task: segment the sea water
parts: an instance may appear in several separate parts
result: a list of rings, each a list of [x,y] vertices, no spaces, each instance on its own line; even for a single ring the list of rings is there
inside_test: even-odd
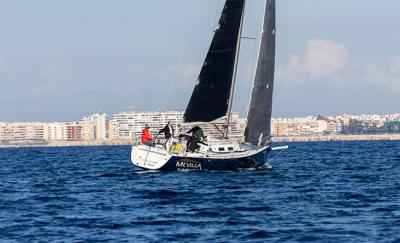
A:
[[[66,241],[139,242],[143,241],[224,242],[230,241],[291,242],[400,242],[400,141],[378,141],[374,142],[335,142],[289,143],[290,149],[271,161],[272,170],[204,173],[144,173],[130,164],[130,146],[100,147],[16,148],[0,149],[0,241],[40,241],[47,242]]]

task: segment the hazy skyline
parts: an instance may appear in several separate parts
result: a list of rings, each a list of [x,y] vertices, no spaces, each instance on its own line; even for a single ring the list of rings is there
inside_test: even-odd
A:
[[[92,112],[99,111],[111,114],[132,109],[139,110],[184,110],[212,37],[212,31],[219,17],[224,0],[134,0],[97,1],[59,0],[0,0],[0,121],[65,121],[76,120]],[[323,114],[362,113],[376,113],[380,114],[400,112],[400,34],[397,30],[400,22],[400,0],[375,1],[369,0],[329,0],[323,1],[301,0],[278,0],[277,5],[277,56],[274,101],[274,116],[286,117]],[[257,41],[243,41],[234,111],[243,112],[249,99],[251,79],[253,75]],[[248,0],[244,35],[254,37],[260,34],[263,0]],[[171,85],[170,99],[166,100]]]

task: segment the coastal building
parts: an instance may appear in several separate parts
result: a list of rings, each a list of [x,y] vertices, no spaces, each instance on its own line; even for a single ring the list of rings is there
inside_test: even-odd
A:
[[[22,142],[33,141],[37,142],[38,141],[44,141],[45,132],[43,123],[29,123],[18,122],[14,123],[0,123],[0,143],[5,144],[12,143],[16,141]]]
[[[66,128],[67,140],[73,141],[82,140],[83,138],[83,127],[81,123],[77,122],[66,123]]]
[[[45,143],[48,141],[90,141],[97,141],[112,140],[109,142],[120,142],[124,140],[140,139],[141,132],[146,123],[149,125],[154,137],[162,127],[163,128],[168,121],[172,121],[175,127],[177,134],[187,132],[193,124],[183,124],[183,118],[184,112],[180,111],[165,111],[161,112],[123,112],[113,115],[110,120],[106,114],[102,114],[96,113],[89,116],[85,117],[78,122],[52,122],[48,123],[40,122],[0,122],[0,144]],[[273,136],[278,137],[313,136],[323,135],[356,134],[391,134],[400,133],[400,113],[395,113],[386,115],[360,115],[320,116],[316,117],[312,116],[301,118],[284,118],[272,119],[271,130]],[[239,139],[243,137],[244,130],[246,125],[246,119],[240,118],[238,112],[233,112],[230,129],[230,137]],[[200,124],[206,136],[213,137],[220,137],[225,124],[225,120],[221,119],[211,124]]]
[[[327,121],[323,120],[319,120],[315,117],[307,117],[305,118],[281,119],[272,119],[272,123],[271,130],[273,136],[283,137],[292,136],[302,136],[319,135],[324,133],[327,129],[328,125]]]
[[[14,136],[12,126],[11,127],[10,123],[0,123],[0,140],[9,140],[13,139]]]
[[[82,127],[78,122],[66,123],[55,122],[49,123],[44,123],[38,122],[34,123],[28,122],[24,123],[20,122],[14,123],[0,123],[0,141],[26,141],[30,140],[32,141],[36,140],[51,141],[82,140]]]
[[[54,122],[52,123],[44,123],[43,126],[44,134],[43,138],[46,140],[51,141],[58,141],[67,140],[67,134],[66,123]]]
[[[181,132],[183,133],[191,129],[191,124],[183,124],[183,118],[184,112],[178,111],[165,111],[163,112],[124,112],[113,115],[112,119],[110,121],[110,139],[122,139],[129,140],[134,139],[139,139],[142,131],[145,125],[148,124],[153,134],[157,134],[159,130],[163,128],[168,121],[172,121],[173,124],[177,133]],[[239,113],[233,112],[231,117],[230,136],[233,137],[242,137],[245,124],[245,119],[239,119]],[[205,124],[201,126],[206,136],[217,137],[221,136],[221,132],[226,121],[222,119],[210,124]],[[219,131],[216,127],[220,129]]]
[[[136,136],[138,137],[146,124],[148,124],[153,132],[155,133],[164,127],[168,121],[172,121],[174,125],[176,130],[178,130],[178,125],[181,125],[183,120],[183,112],[175,111],[166,111],[164,112],[122,112],[114,115],[110,121],[110,127],[109,127],[111,139],[131,139]]]
[[[82,127],[81,130],[81,137],[82,139],[87,141],[98,140],[104,140],[108,139],[108,132],[109,128],[108,121],[109,123],[107,114],[103,113],[102,114],[96,113],[82,119],[80,123]]]
[[[129,139],[131,138],[131,134],[134,128],[134,118],[135,118],[134,114],[126,112],[115,114],[114,114],[112,118],[110,119],[109,124],[109,135],[110,139]]]
[[[340,134],[342,131],[342,123],[337,121],[331,121],[333,120],[329,121],[328,120],[327,125],[326,131],[328,134],[337,135],[335,134]]]

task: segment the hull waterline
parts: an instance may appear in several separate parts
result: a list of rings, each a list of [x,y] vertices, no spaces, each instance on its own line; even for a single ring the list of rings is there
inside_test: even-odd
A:
[[[149,150],[148,154],[144,154],[143,157],[133,156],[139,151],[135,151],[135,147],[132,148],[132,162],[134,165],[146,170],[175,171],[231,171],[243,169],[271,168],[270,167],[267,162],[267,157],[270,150],[269,148],[264,148],[248,155],[236,156],[229,156],[229,154],[216,157],[194,156],[187,156],[169,155],[167,154],[163,156],[155,157],[156,153]],[[149,161],[143,161],[142,157]],[[153,157],[155,161],[150,161]]]

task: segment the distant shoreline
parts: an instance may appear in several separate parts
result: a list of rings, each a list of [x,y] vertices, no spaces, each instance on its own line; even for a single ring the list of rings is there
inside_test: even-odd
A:
[[[303,136],[281,137],[274,137],[273,140],[275,142],[313,142],[336,141],[379,141],[396,140],[400,140],[400,134],[380,134],[376,135],[327,135],[307,136]]]
[[[309,136],[303,136],[281,137],[274,137],[272,142],[315,142],[338,141],[379,141],[396,140],[400,140],[400,134],[380,134],[378,135],[331,135]],[[129,140],[107,140],[103,141],[51,141],[45,144],[22,144],[4,145],[0,144],[0,148],[30,147],[78,147],[82,146],[84,147],[105,146],[126,145],[130,145],[133,143]]]

